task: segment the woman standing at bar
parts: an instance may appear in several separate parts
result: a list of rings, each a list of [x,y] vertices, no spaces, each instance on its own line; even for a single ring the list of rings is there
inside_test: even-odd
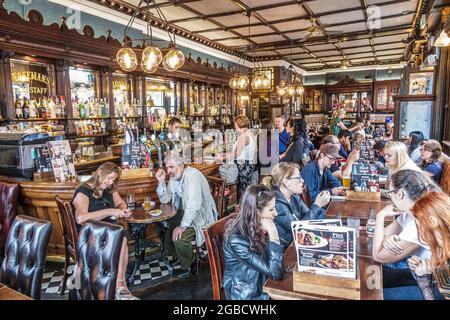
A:
[[[330,192],[324,191],[319,194],[313,204],[309,209],[300,197],[304,190],[304,181],[300,174],[300,169],[299,165],[292,163],[280,163],[273,168],[271,177],[264,177],[263,184],[274,191],[276,196],[276,207],[277,215],[274,220],[280,239],[281,243],[286,249],[293,240],[291,225],[291,221],[321,219],[325,218],[324,212],[321,208],[328,204],[330,200]]]
[[[76,189],[72,203],[74,209],[76,222],[79,226],[91,219],[113,223],[117,223],[116,219],[121,218],[128,217],[132,214],[127,210],[127,205],[120,195],[116,190],[117,184],[120,177],[120,168],[111,162],[106,162],[99,167],[90,179],[83,183]],[[126,271],[128,263],[128,252],[127,239],[123,239],[122,248],[120,255],[116,289],[116,300],[138,300],[131,293],[127,287],[126,282]]]
[[[436,140],[429,139],[431,140],[426,140],[420,149],[421,161],[421,167],[424,171],[424,174],[430,177],[438,184],[440,184],[442,169],[442,164],[441,160],[442,154],[442,148],[439,142]]]
[[[277,214],[275,207],[275,194],[263,185],[252,185],[247,188],[240,202],[240,210],[238,216],[227,225],[224,240],[224,263],[223,286],[226,300],[265,300],[269,299],[268,295],[262,291],[264,283],[268,277],[277,280],[281,280],[283,273],[282,259],[284,249],[280,242],[279,236],[274,223],[274,218]]]
[[[295,163],[300,165],[303,156],[304,150],[304,146],[301,129],[301,125],[300,120],[290,117],[286,122],[286,129],[290,136],[290,141],[286,151],[283,155],[280,156],[280,161],[285,162],[290,162]]]
[[[238,186],[240,197],[243,194],[247,186],[254,182],[257,182],[256,160],[257,154],[257,142],[256,138],[249,129],[249,119],[244,115],[238,115],[234,121],[235,129],[238,133],[238,137],[233,149],[234,157],[235,155],[238,168]]]

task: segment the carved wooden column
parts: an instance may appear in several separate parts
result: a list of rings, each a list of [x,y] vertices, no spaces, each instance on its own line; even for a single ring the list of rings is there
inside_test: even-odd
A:
[[[8,51],[0,50],[0,106],[1,116],[7,119],[11,119],[15,117],[13,90],[12,88],[11,69],[10,59],[13,55],[13,53]]]
[[[109,103],[109,109],[110,117],[114,117],[115,111],[114,99],[112,79],[114,69],[110,67],[100,67],[99,72],[100,78],[99,99],[106,99]],[[117,130],[116,123],[117,122],[112,119],[102,121],[107,121],[106,126],[108,131],[113,131]]]
[[[66,114],[68,118],[73,117],[73,110],[71,94],[69,69],[70,67],[70,62],[66,60],[56,60],[55,65],[55,78],[56,94],[59,96],[64,96],[66,104]],[[67,135],[75,135],[76,131],[74,124],[74,122],[69,120],[67,122],[65,131]]]

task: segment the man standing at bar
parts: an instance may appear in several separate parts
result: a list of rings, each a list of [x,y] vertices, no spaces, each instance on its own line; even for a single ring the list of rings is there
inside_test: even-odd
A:
[[[159,183],[156,191],[161,203],[167,203],[171,202],[177,209],[177,215],[167,221],[169,225],[169,230],[165,233],[165,237],[163,240],[168,249],[168,253],[174,257],[172,264],[173,266],[179,263],[182,270],[176,277],[184,278],[192,276],[195,259],[191,242],[195,239],[198,247],[204,243],[204,239],[202,228],[206,228],[217,220],[217,211],[215,203],[210,191],[209,183],[204,175],[197,169],[185,165],[181,157],[173,154],[169,154],[165,161],[168,174],[170,178],[169,182],[166,186],[166,173],[163,169],[159,169],[156,176]]]
[[[290,134],[286,131],[285,124],[285,120],[283,115],[279,115],[275,117],[275,129],[278,131],[279,135],[279,155],[283,154],[286,150],[290,139]]]

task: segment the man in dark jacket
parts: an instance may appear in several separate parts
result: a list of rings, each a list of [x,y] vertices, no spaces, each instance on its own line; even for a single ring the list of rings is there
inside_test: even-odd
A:
[[[331,165],[339,158],[342,158],[339,154],[339,149],[336,145],[330,144],[325,144],[320,147],[318,159],[311,162],[302,169],[301,174],[307,186],[311,199],[314,201],[319,193],[324,190],[328,190],[331,195],[342,195],[344,192],[342,185],[337,178],[334,177],[330,170]]]

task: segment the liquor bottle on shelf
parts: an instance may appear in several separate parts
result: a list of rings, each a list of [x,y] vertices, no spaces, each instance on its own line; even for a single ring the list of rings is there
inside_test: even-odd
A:
[[[24,97],[23,102],[23,118],[26,119],[30,118],[30,112],[29,101],[28,99]]]
[[[42,99],[41,109],[41,113],[40,117],[43,118],[47,118],[49,114],[48,109],[48,104],[49,104],[47,96]]]
[[[60,104],[60,117],[62,118],[66,118],[66,107],[65,98],[64,96],[60,96],[59,102]]]
[[[79,105],[78,100],[77,100],[73,98],[72,99],[72,103],[71,101],[72,107],[72,117],[75,118],[80,118],[79,109]]]
[[[37,113],[36,100],[34,97],[33,99],[31,99],[29,107],[30,109],[30,118],[35,118],[37,117]]]
[[[86,118],[86,109],[84,104],[81,100],[79,104],[78,103],[79,113],[79,117],[82,119]]]
[[[100,99],[100,104],[99,102],[100,108],[100,114],[102,118],[104,118],[108,116],[107,108],[106,103],[103,99]],[[106,101],[106,98],[105,99]]]
[[[22,103],[17,94],[16,99],[15,106],[16,118],[18,119],[22,119],[23,117]]]
[[[48,101],[48,109],[50,118],[55,118],[57,117],[56,112],[56,104],[53,97],[50,97]]]

